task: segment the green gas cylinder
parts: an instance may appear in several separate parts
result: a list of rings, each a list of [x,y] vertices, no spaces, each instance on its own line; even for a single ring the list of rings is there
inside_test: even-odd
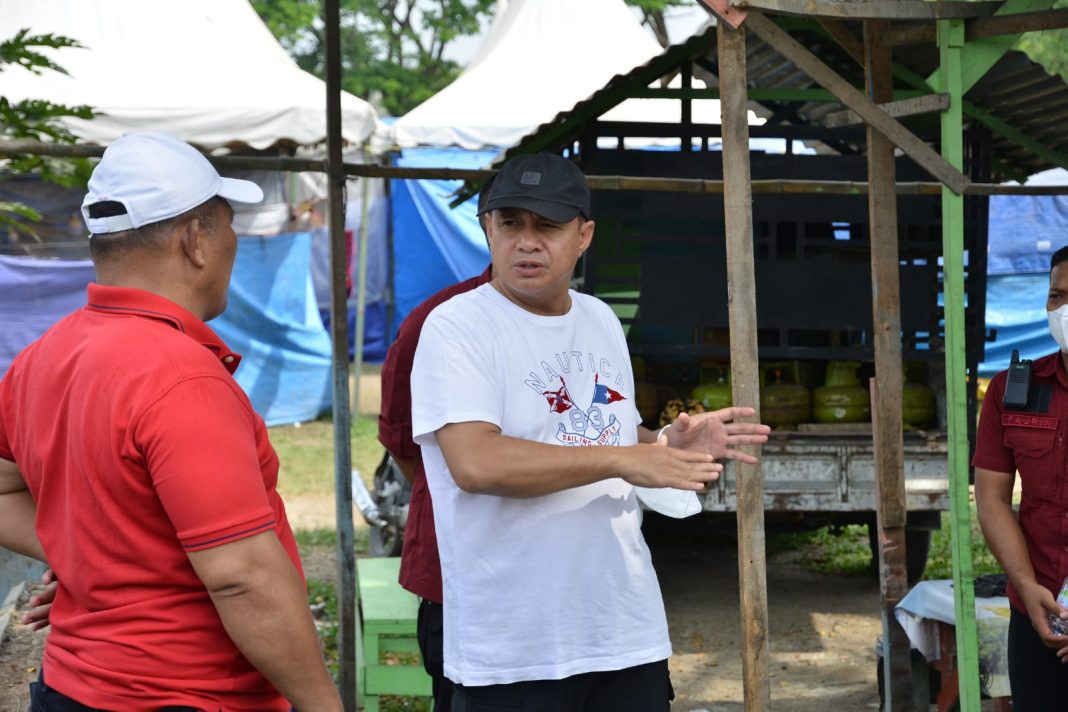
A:
[[[814,390],[813,397],[815,419],[822,423],[835,423],[868,422],[871,418],[869,390],[861,385],[857,373],[860,364],[856,362],[828,362],[825,385]]]
[[[732,391],[729,367],[713,362],[703,362],[700,372],[700,384],[694,388],[691,394],[692,399],[701,403],[707,411],[716,410],[728,407],[732,404]]]
[[[935,411],[935,398],[933,390],[926,384],[926,364],[921,362],[911,362],[904,365],[904,379],[902,399],[902,418],[904,427],[923,427],[931,421]]]
[[[763,423],[773,427],[792,425],[807,421],[811,413],[811,399],[809,391],[800,381],[797,362],[771,362],[761,365],[760,418]]]

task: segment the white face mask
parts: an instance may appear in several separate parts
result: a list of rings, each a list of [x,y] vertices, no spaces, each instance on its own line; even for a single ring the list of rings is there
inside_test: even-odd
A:
[[[1068,352],[1068,304],[1065,304],[1055,310],[1047,312],[1050,333],[1059,346],[1061,352]]]

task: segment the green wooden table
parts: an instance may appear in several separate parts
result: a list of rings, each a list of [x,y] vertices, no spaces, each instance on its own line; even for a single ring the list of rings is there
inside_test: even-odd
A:
[[[357,659],[360,703],[367,712],[380,712],[379,696],[392,695],[415,697],[430,697],[432,693],[431,680],[423,668],[416,638],[416,626],[419,603],[418,598],[401,587],[398,582],[400,558],[365,558],[356,560],[358,579]],[[383,657],[389,658],[389,665],[384,662]]]

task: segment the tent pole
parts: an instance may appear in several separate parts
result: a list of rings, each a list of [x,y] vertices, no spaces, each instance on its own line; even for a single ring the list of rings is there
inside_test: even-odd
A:
[[[364,176],[361,180],[361,208],[358,241],[358,270],[356,290],[357,297],[355,327],[354,362],[355,375],[352,411],[358,416],[360,412],[360,388],[364,351],[364,338],[366,295],[368,239],[368,222],[371,178]],[[362,150],[362,155],[365,162],[369,160],[369,153],[365,144]]]
[[[756,293],[747,111],[745,27],[734,29],[722,20],[717,33],[722,99],[724,192],[730,342],[733,400],[735,405],[759,408]],[[767,634],[768,625],[763,483],[760,466],[736,462],[736,496],[743,663],[743,698],[746,712],[765,712],[770,706],[769,656]],[[746,450],[756,454],[758,447],[742,446]]]
[[[954,595],[960,700],[961,712],[977,712],[980,708],[978,657],[971,547],[967,421],[964,277],[964,198],[943,186],[942,193],[946,384],[946,398],[949,441],[948,462]],[[964,23],[960,20],[938,20],[941,90],[951,95],[951,107],[941,114],[942,153],[945,159],[959,170],[963,165],[962,77],[961,55],[964,42]]]
[[[325,48],[327,136],[328,156],[327,160],[331,275],[331,327],[333,362],[333,415],[338,578],[340,589],[338,599],[338,647],[340,692],[344,709],[348,712],[356,711],[357,671],[355,648],[356,617],[355,612],[357,584],[354,557],[351,463],[351,418],[348,393],[349,362],[348,355],[346,270],[346,244],[344,226],[345,203],[344,198],[346,178],[342,161],[340,29],[339,0],[323,0],[323,13],[326,37]]]

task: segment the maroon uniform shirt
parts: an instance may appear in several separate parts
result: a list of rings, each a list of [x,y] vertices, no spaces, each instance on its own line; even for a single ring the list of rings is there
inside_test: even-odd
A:
[[[1066,472],[1065,428],[1068,421],[1068,380],[1060,353],[1035,360],[1032,370],[1031,399],[1025,411],[1005,410],[1003,401],[1007,372],[998,373],[992,380],[986,392],[978,430],[973,466],[1002,473],[1020,473],[1022,496],[1018,517],[1037,581],[1056,595],[1062,581],[1068,574],[1068,478]],[[1008,592],[1009,601],[1021,612],[1027,613],[1022,601],[1010,582]]]
[[[448,287],[431,296],[410,312],[399,328],[395,342],[390,347],[381,372],[382,397],[379,424],[379,441],[396,457],[407,459],[420,458],[413,478],[408,519],[404,539],[399,581],[404,588],[421,597],[439,604],[443,602],[441,567],[436,537],[431,498],[419,449],[412,439],[410,378],[416,348],[424,322],[434,308],[454,296],[474,289],[490,281],[490,267],[480,275]]]

